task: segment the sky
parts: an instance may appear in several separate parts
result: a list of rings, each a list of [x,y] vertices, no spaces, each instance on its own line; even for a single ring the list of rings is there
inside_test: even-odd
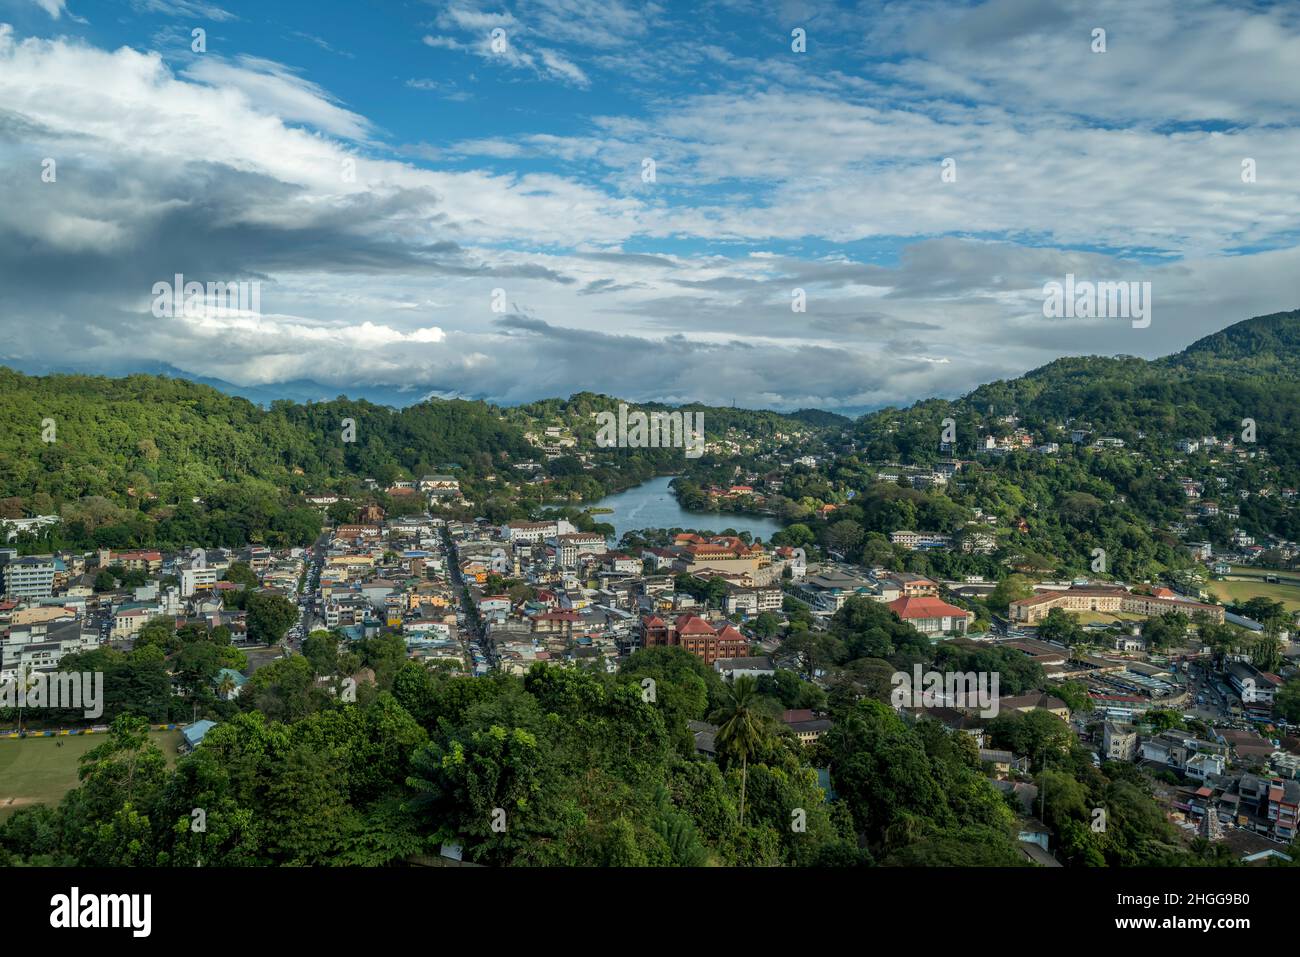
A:
[[[624,3],[620,0],[209,2],[205,0],[0,0],[0,363],[27,371],[170,372],[269,397],[367,396],[397,403],[455,395],[511,404],[590,389],[629,400],[855,412],[966,392],[984,382],[1018,375],[1066,354],[1161,356],[1245,318],[1300,306],[1300,4],[1178,0]],[[1075,281],[1150,283],[1151,322],[1044,315],[1044,285]],[[257,308],[158,315],[154,287],[179,273],[188,281],[260,284]]]

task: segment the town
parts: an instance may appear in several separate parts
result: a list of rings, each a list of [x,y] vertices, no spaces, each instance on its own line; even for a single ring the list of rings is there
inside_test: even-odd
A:
[[[0,683],[30,684],[33,674],[57,673],[64,658],[107,646],[128,653],[155,641],[167,652],[173,692],[191,704],[193,721],[156,726],[180,729],[179,750],[194,750],[242,694],[256,693],[288,658],[307,659],[316,693],[347,702],[373,692],[378,676],[353,650],[384,638],[403,659],[452,677],[528,676],[538,665],[614,674],[643,649],[681,649],[728,682],[749,678],[786,705],[778,720],[811,755],[832,725],[832,703],[880,693],[855,661],[846,669],[828,649],[844,616],[869,604],[931,646],[934,660],[995,662],[1003,691],[986,710],[972,700],[912,700],[894,708],[909,724],[926,718],[971,741],[987,780],[1018,808],[1017,844],[1026,861],[1059,867],[1034,780],[1042,742],[1007,717],[1043,713],[1087,750],[1095,767],[1118,761],[1144,770],[1163,815],[1186,837],[1220,844],[1239,862],[1290,860],[1300,806],[1300,716],[1295,709],[1296,615],[1267,600],[1223,605],[1207,586],[1220,579],[1300,588],[1294,574],[1256,570],[1260,558],[1294,558],[1295,543],[1232,531],[1227,549],[1194,539],[1197,522],[1237,511],[1202,499],[1205,486],[1227,487],[1221,467],[1201,479],[1172,475],[1188,499],[1185,522],[1175,527],[1195,564],[1163,585],[1098,575],[1056,580],[1010,557],[1003,578],[930,576],[903,569],[910,554],[1003,555],[1001,522],[978,511],[957,531],[892,529],[879,561],[853,560],[842,533],[799,545],[765,543],[747,533],[643,530],[621,536],[580,528],[567,518],[502,521],[461,517],[473,508],[453,474],[428,474],[395,482],[382,497],[403,502],[402,514],[389,518],[372,479],[352,501],[326,491],[303,496],[320,514],[320,536],[307,547],[143,549],[23,554],[15,546],[0,549],[4,583]],[[887,486],[953,489],[980,457],[1058,454],[1058,444],[1037,442],[1009,416],[1005,436],[984,438],[975,459],[944,458],[928,469],[882,463],[874,479]],[[751,510],[767,506],[757,488],[779,494],[784,480],[834,476],[837,457],[852,448],[781,460],[781,452],[761,453],[778,468],[739,474],[735,486],[705,489],[709,499],[741,498]],[[1207,436],[1177,443],[1181,456],[1215,450],[1214,467],[1262,454]],[[220,652],[190,663],[177,653],[177,636],[195,631],[219,638]],[[108,727],[45,727],[31,710],[8,736],[104,732]],[[697,757],[716,759],[718,724],[690,721]],[[549,461],[573,452],[554,426],[535,440]],[[57,522],[57,516],[5,521],[10,540]],[[853,498],[833,495],[812,509],[826,523],[847,511]],[[1095,454],[1132,454],[1120,438],[1092,438]],[[1268,613],[1266,623],[1247,616],[1253,608]],[[1087,441],[1087,430],[1074,429],[1070,441]]]

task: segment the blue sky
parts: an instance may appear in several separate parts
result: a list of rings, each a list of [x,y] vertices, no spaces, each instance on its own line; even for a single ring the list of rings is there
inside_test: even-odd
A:
[[[854,411],[965,390],[1072,353],[1163,355],[1239,319],[1298,306],[1299,88],[1300,16],[1296,6],[1191,0],[623,3],[618,0],[258,3],[193,0],[0,0],[0,279],[9,291],[4,362],[22,368],[120,372],[164,368],[268,394],[464,395],[508,403],[590,389],[636,399]],[[1154,321],[1145,329],[1117,320],[1055,320],[1042,316],[1043,285],[1065,277],[1153,283]],[[178,272],[200,281],[260,281],[258,314],[157,317],[149,312],[151,285]],[[193,29],[205,30],[206,50],[192,49]],[[955,181],[941,178],[943,159],[955,161]],[[41,179],[43,161],[56,162],[57,179]],[[805,31],[806,50],[792,50],[793,30]]]

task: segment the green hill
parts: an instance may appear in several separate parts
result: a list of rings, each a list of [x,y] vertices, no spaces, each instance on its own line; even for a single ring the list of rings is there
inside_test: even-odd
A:
[[[617,407],[618,399],[586,393],[505,409],[480,401],[432,399],[399,409],[346,398],[317,403],[273,402],[268,409],[189,380],[150,375],[111,378],[76,375],[28,376],[0,367],[0,420],[9,425],[0,434],[0,517],[60,513],[64,524],[27,548],[204,544],[235,546],[254,541],[277,545],[310,541],[319,530],[321,516],[302,499],[306,492],[328,490],[375,499],[391,509],[422,507],[422,500],[392,501],[381,493],[363,492],[361,479],[372,479],[382,490],[398,479],[454,470],[476,511],[496,519],[526,514],[543,503],[586,500],[682,468],[682,449],[596,449],[594,411]],[[689,406],[705,414],[705,435],[771,444],[774,433],[816,434],[827,428],[771,412]],[[599,453],[586,465],[573,454],[547,457],[540,435],[554,425],[573,439],[571,453]],[[515,468],[523,462],[540,463],[545,483],[537,484],[538,472]]]

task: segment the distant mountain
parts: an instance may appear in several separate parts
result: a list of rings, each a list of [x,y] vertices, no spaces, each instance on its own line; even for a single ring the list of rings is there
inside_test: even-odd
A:
[[[330,401],[339,398],[355,399],[400,408],[422,401],[430,391],[429,387],[398,388],[389,386],[355,385],[342,389],[306,379],[281,382],[260,386],[241,386],[219,378],[195,375],[165,363],[152,362],[136,363],[117,369],[84,366],[74,363],[47,363],[0,357],[6,367],[30,376],[66,375],[124,377],[132,375],[152,375],[184,380],[212,387],[227,395],[244,398],[265,408],[273,402],[285,400],[301,403]]]

